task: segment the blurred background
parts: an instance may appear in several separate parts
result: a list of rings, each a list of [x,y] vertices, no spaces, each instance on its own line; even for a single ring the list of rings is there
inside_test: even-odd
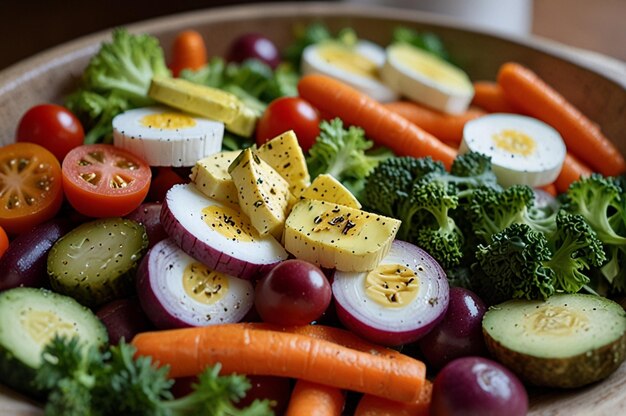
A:
[[[626,61],[626,0],[401,0],[342,0],[347,3],[372,4],[415,9],[446,14],[495,30],[521,36],[536,35],[576,47],[582,48]],[[80,36],[108,28],[160,16],[205,8],[257,2],[253,1],[201,0],[185,0],[165,2],[150,0],[107,0],[103,1],[81,0],[0,0],[0,69],[43,50]]]

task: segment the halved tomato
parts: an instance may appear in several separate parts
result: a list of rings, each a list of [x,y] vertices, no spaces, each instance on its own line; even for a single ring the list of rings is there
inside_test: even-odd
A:
[[[15,235],[28,230],[36,225],[54,217],[59,210],[63,200],[63,195],[60,164],[54,155],[43,147],[33,143],[14,143],[0,148],[0,226],[10,235]]]
[[[138,207],[147,195],[151,179],[151,171],[149,166],[144,160],[125,150],[111,145],[103,144],[81,145],[70,151],[65,158],[62,165],[63,183],[65,194],[69,202],[78,212],[91,217],[105,217],[124,216]]]

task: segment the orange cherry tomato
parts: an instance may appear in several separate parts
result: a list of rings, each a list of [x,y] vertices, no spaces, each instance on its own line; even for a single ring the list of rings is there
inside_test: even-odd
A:
[[[9,241],[8,237],[6,233],[2,227],[0,227],[0,259],[9,247]]]
[[[63,183],[66,197],[74,209],[80,213],[92,217],[105,217],[124,216],[138,207],[147,195],[150,186],[151,176],[151,171],[149,166],[144,160],[125,150],[108,144],[81,145],[70,151],[65,158],[62,165]]]
[[[31,228],[55,216],[61,206],[63,199],[61,168],[57,159],[52,153],[41,146],[33,143],[22,142],[0,147],[0,225],[8,235],[14,235],[27,231]]]

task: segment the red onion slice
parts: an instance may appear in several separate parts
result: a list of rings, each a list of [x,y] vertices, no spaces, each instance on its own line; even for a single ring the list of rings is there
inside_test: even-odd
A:
[[[186,327],[238,322],[248,313],[254,302],[254,289],[251,282],[221,273],[216,273],[185,253],[169,238],[156,244],[143,259],[138,272],[137,291],[142,308],[154,325],[161,329]]]
[[[340,320],[347,328],[367,339],[380,344],[392,346],[414,342],[428,332],[444,317],[449,301],[449,286],[445,273],[439,264],[427,253],[419,247],[396,239],[392,244],[390,251],[375,270],[370,272],[335,272],[332,287],[337,313]]]
[[[229,206],[208,198],[200,193],[193,184],[174,185],[168,192],[161,210],[161,223],[168,235],[185,252],[214,270],[244,279],[256,279],[287,258],[288,254],[280,243],[270,235],[261,236],[249,225],[249,221],[245,215]],[[213,213],[220,212],[219,218]],[[214,214],[207,214],[208,210]]]

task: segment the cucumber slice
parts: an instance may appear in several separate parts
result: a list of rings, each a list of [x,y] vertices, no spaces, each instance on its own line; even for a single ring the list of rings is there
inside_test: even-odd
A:
[[[85,223],[71,231],[55,243],[48,256],[47,268],[52,288],[56,291],[73,297],[83,304],[89,306],[96,306],[132,293],[134,286],[134,278],[137,267],[148,246],[148,238],[144,227],[135,221],[119,218],[108,218]]]
[[[0,382],[28,394],[40,395],[42,393],[32,384],[35,374],[41,363],[41,357],[44,347],[56,334],[69,337],[77,336],[87,346],[101,346],[106,344],[108,340],[106,329],[99,319],[88,309],[69,297],[43,289],[21,287],[0,292]]]
[[[483,318],[483,331],[488,348],[497,359],[530,383],[541,386],[568,388],[578,387],[605,378],[618,368],[626,357],[626,313],[620,305],[606,298],[584,294],[554,295],[545,301],[512,300],[490,308]]]

